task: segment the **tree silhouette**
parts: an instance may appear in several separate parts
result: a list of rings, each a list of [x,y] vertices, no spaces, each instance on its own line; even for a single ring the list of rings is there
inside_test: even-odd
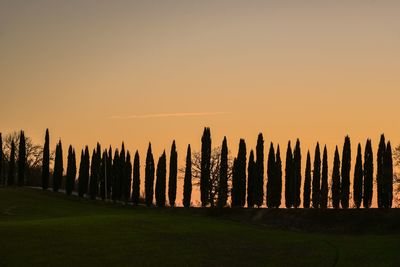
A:
[[[150,207],[153,203],[154,185],[154,171],[155,173],[154,159],[152,154],[151,143],[149,143],[149,145],[146,158],[145,175],[145,193],[146,205]]]
[[[290,208],[294,206],[293,196],[294,186],[293,188],[294,182],[294,172],[293,155],[291,147],[291,143],[289,140],[286,156],[285,178],[285,202],[286,208]]]
[[[373,155],[371,141],[369,138],[366,143],[366,145],[364,155],[364,185],[363,204],[364,208],[370,208],[372,203],[373,191]]]
[[[81,154],[80,164],[79,171],[78,188],[78,193],[79,197],[84,197],[85,193],[85,176],[84,178],[85,158],[84,152],[82,149]]]
[[[254,159],[254,152],[255,151],[251,150],[249,159],[248,170],[248,180],[247,195],[247,199],[248,207],[250,208],[254,207],[255,186],[256,176],[257,175],[256,168],[256,163]]]
[[[327,148],[325,145],[324,147],[323,157],[322,166],[321,192],[320,201],[320,207],[324,209],[326,209],[328,206],[328,161]]]
[[[117,187],[118,185],[118,200],[119,200],[123,199],[125,202],[126,200],[122,198],[126,197],[125,196],[125,192],[127,183],[126,179],[127,179],[126,160],[126,153],[125,149],[124,142],[122,142],[120,155],[118,167],[119,169],[119,177]],[[130,191],[130,186],[129,189]]]
[[[55,163],[54,167],[53,180],[53,191],[56,192],[60,189],[62,181],[63,175],[63,159],[62,144],[60,139],[56,147]]]
[[[74,189],[76,174],[76,165],[75,152],[70,144],[68,151],[67,165],[66,182],[66,193],[67,195],[71,195]]]
[[[254,184],[255,190],[254,199],[255,205],[259,207],[262,206],[264,198],[264,141],[262,133],[259,133],[257,140],[256,151],[256,175],[255,186]]]
[[[48,189],[49,181],[49,173],[50,173],[49,169],[50,161],[50,157],[49,130],[47,129],[46,128],[45,141],[43,152],[42,174],[42,186],[43,190],[47,190]]]
[[[209,183],[210,179],[211,149],[211,135],[210,128],[206,127],[204,130],[201,142],[202,143],[201,154],[201,168],[200,187],[201,199],[202,207],[206,207],[209,203],[210,199],[209,198],[210,185]]]
[[[341,196],[340,189],[340,158],[338,148],[336,145],[333,167],[332,180],[332,204],[335,209],[339,209],[340,207],[340,194]]]
[[[95,200],[97,196],[98,192],[98,185],[99,175],[98,170],[99,172],[99,164],[100,162],[98,152],[99,154],[98,150],[94,149],[93,149],[91,165],[90,168],[91,168],[90,175],[89,186],[89,190],[90,198],[93,200]]]
[[[21,131],[20,133],[20,137],[18,153],[18,164],[17,162],[18,168],[18,186],[23,186],[25,181],[26,160],[26,145],[24,131]]]
[[[357,209],[360,208],[362,202],[362,198],[363,192],[362,193],[363,183],[363,178],[362,159],[362,155],[361,144],[358,144],[356,161],[354,174],[353,193],[353,198],[354,204]]]
[[[157,207],[165,207],[166,197],[166,157],[165,150],[162,155],[159,159],[157,166],[157,172],[156,170],[157,176],[155,189],[156,195],[156,203]]]
[[[232,181],[232,207],[244,207],[246,200],[246,165],[247,167],[246,160],[247,162],[246,155],[246,145],[244,139],[240,139],[239,146],[238,155],[236,159]]]
[[[192,173],[191,154],[191,148],[189,143],[187,150],[186,163],[186,164],[184,180],[183,200],[183,206],[186,208],[190,207],[191,202],[192,184]]]
[[[175,206],[176,197],[177,181],[177,173],[178,165],[177,160],[178,155],[177,154],[175,140],[174,140],[171,148],[170,161],[169,176],[168,193],[169,203],[171,207]]]
[[[219,181],[218,202],[217,202],[218,207],[222,208],[226,206],[228,197],[228,150],[227,141],[226,137],[224,137],[221,150],[221,159],[220,166]]]
[[[384,172],[384,160],[386,152],[386,148],[385,139],[384,135],[382,133],[380,140],[377,156],[377,187],[378,207],[383,209],[384,205],[384,181],[385,177]]]
[[[12,140],[11,146],[9,162],[9,166],[8,169],[9,169],[7,185],[12,186],[15,184],[15,145],[13,141]]]
[[[384,162],[384,208],[391,208],[392,206],[393,194],[393,167],[392,150],[390,141],[389,141],[386,148]]]
[[[84,166],[83,170],[84,172],[84,194],[88,194],[89,177],[90,165],[90,155],[88,146],[85,147],[84,160]]]
[[[320,206],[320,201],[321,189],[320,185],[321,175],[321,165],[320,152],[320,148],[319,143],[317,143],[315,151],[314,166],[313,174],[312,189],[312,204],[313,208],[319,208]]]
[[[136,151],[134,159],[133,175],[132,190],[132,200],[135,206],[139,204],[140,196],[140,160],[139,153],[140,152]]]
[[[99,176],[100,194],[101,199],[104,201],[106,198],[106,189],[107,191],[106,184],[106,174],[107,166],[106,168],[107,162],[107,150],[104,150],[102,154],[100,159],[101,163],[100,162]]]
[[[113,161],[113,157],[112,148],[110,145],[108,152],[107,160],[106,165],[106,180],[107,194],[107,198],[110,199],[111,197],[112,188],[113,178],[113,166],[112,168]]]
[[[274,147],[272,142],[271,142],[269,151],[268,155],[267,168],[267,175],[268,181],[267,179],[266,198],[266,204],[268,208],[274,208],[275,206],[276,195],[277,193],[276,169],[275,152]]]
[[[351,145],[349,136],[346,136],[342,154],[342,159],[341,180],[342,178],[341,185],[341,205],[343,209],[347,209],[349,206],[350,185],[350,181],[351,159]]]
[[[305,173],[305,177],[303,195],[303,207],[306,208],[310,208],[310,204],[311,186],[311,162],[310,153],[308,150],[307,155],[306,166]]]
[[[124,183],[123,190],[123,199],[125,202],[126,203],[130,200],[132,179],[132,167],[131,156],[129,151],[127,151],[126,158],[124,174],[124,178],[123,183]]]
[[[299,207],[301,203],[301,194],[300,196],[301,190],[301,183],[302,179],[301,174],[301,154],[300,141],[301,140],[297,139],[293,157],[293,174],[294,176],[292,188],[293,198],[293,204],[295,208]]]
[[[2,133],[0,133],[0,184],[4,184],[5,186],[5,181],[3,179],[3,146],[2,137]]]
[[[275,208],[279,208],[281,204],[282,181],[282,163],[280,153],[280,147],[278,144],[276,156],[275,173],[275,189],[273,201],[273,205]]]
[[[120,166],[120,154],[118,150],[119,149],[115,149],[113,162],[112,167],[112,200],[115,201],[119,200],[121,195],[120,190],[121,169]]]

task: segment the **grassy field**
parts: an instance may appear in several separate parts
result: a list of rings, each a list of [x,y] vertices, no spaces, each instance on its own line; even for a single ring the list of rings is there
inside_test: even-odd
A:
[[[193,210],[144,208],[88,201],[49,192],[31,189],[8,189],[0,188],[0,266],[167,266],[400,266],[400,234],[376,234],[365,233],[356,235],[325,233],[314,233],[279,229],[259,224],[247,223],[224,216],[212,216]]]

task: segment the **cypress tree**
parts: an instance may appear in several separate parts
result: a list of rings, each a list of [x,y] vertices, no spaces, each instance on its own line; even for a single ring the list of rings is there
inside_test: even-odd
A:
[[[255,204],[256,206],[261,207],[263,203],[264,195],[264,191],[263,193],[264,187],[264,141],[262,133],[259,133],[257,141],[256,152],[256,170],[257,176],[256,174],[255,189],[255,194],[254,198]]]
[[[385,153],[384,164],[384,195],[385,199],[384,208],[390,208],[392,207],[393,195],[393,165],[392,152],[391,143],[389,142],[388,141]]]
[[[226,137],[224,137],[221,150],[221,159],[220,166],[218,196],[218,207],[221,208],[225,207],[227,203],[228,193],[228,152],[227,141]]]
[[[132,190],[132,200],[134,205],[138,205],[139,204],[140,194],[140,160],[139,153],[140,152],[136,151],[134,159],[133,175]]]
[[[126,160],[125,170],[124,181],[124,192],[123,190],[124,196],[124,200],[126,204],[128,202],[130,198],[130,194],[132,181],[132,167],[131,156],[129,151],[127,151]]]
[[[370,208],[372,203],[373,191],[373,156],[371,140],[369,138],[366,143],[366,145],[364,155],[364,185],[363,204],[364,208]]]
[[[12,141],[11,146],[10,156],[9,163],[9,169],[7,185],[12,186],[15,184],[15,146],[14,141]]]
[[[385,138],[383,134],[381,136],[377,156],[377,187],[378,207],[383,209],[384,205],[384,160],[386,152]]]
[[[280,147],[278,144],[276,156],[275,175],[276,176],[275,178],[274,197],[274,201],[273,205],[275,208],[279,208],[281,204],[282,181],[282,163],[280,153]]]
[[[363,182],[363,178],[362,159],[362,155],[361,144],[358,144],[357,154],[355,168],[354,174],[353,193],[353,198],[354,204],[357,209],[360,208],[362,202],[362,198],[363,192],[362,193]]]
[[[334,159],[332,177],[332,202],[333,208],[338,209],[340,208],[340,197],[341,193],[340,184],[340,158],[339,154],[338,147],[336,146]]]
[[[268,181],[267,179],[266,198],[266,204],[268,208],[272,208],[275,207],[274,202],[275,204],[276,194],[277,184],[275,170],[276,166],[275,157],[275,152],[274,147],[272,142],[271,142],[268,156],[267,167],[267,175]]]
[[[56,148],[55,163],[54,167],[53,180],[53,191],[57,193],[60,188],[62,183],[63,173],[63,159],[62,144],[60,139],[59,141]]]
[[[75,153],[71,145],[70,144],[68,151],[67,164],[66,189],[66,193],[67,195],[71,195],[74,189],[76,174],[76,168]]]
[[[146,205],[150,207],[153,203],[154,187],[154,174],[155,170],[154,161],[151,148],[151,143],[149,143],[149,145],[146,158],[145,175],[145,193]]]
[[[303,195],[303,207],[306,208],[310,208],[310,204],[311,186],[311,162],[310,153],[308,150],[307,155],[306,165],[305,174],[304,186]]]
[[[342,167],[341,176],[342,180],[341,185],[341,204],[343,209],[347,209],[349,206],[350,185],[350,181],[351,159],[351,147],[350,140],[349,136],[346,136],[344,145],[343,149],[342,160]]]
[[[88,146],[85,147],[84,160],[84,169],[83,167],[84,175],[84,194],[88,194],[89,177],[90,165],[90,155]]]
[[[323,156],[322,167],[321,186],[320,205],[321,208],[326,209],[328,206],[328,161],[327,148],[328,147],[324,146]]]
[[[246,155],[246,145],[244,139],[240,139],[239,146],[238,155],[236,159],[235,169],[232,182],[233,183],[232,194],[232,207],[244,207],[246,200],[246,160],[247,162]]]
[[[162,155],[159,159],[157,166],[157,172],[156,170],[157,176],[155,189],[156,195],[156,203],[157,207],[165,207],[166,197],[166,159],[165,150]]]
[[[319,208],[320,206],[320,198],[321,190],[320,186],[321,174],[321,167],[320,150],[319,143],[317,143],[315,151],[314,166],[313,174],[312,189],[312,204],[313,208]]]
[[[85,158],[84,152],[82,149],[81,153],[80,166],[79,171],[78,188],[78,193],[79,197],[84,197],[85,193],[85,176],[84,178]]]
[[[288,145],[286,157],[285,178],[285,202],[286,208],[292,208],[294,203],[293,198],[293,189],[294,182],[293,184],[294,177],[294,173],[293,156],[291,147],[291,143],[289,140]]]
[[[120,154],[118,150],[119,149],[115,149],[113,162],[112,167],[112,200],[115,201],[119,200],[120,198],[120,169],[121,171],[120,164]]]
[[[43,156],[42,175],[42,186],[43,190],[47,190],[48,189],[49,181],[49,171],[50,157],[50,153],[49,134],[49,130],[47,129],[46,128],[45,141],[43,152]]]
[[[90,177],[89,186],[89,190],[90,198],[93,200],[95,200],[97,196],[98,190],[98,169],[97,167],[98,163],[98,159],[97,152],[94,148],[93,151],[91,165]]]
[[[5,181],[2,179],[4,178],[3,173],[3,148],[2,137],[2,133],[0,133],[0,183],[5,185]]]
[[[25,181],[26,160],[26,143],[25,138],[24,131],[21,131],[20,134],[19,146],[18,155],[18,186],[23,186]]]
[[[192,175],[191,156],[191,148],[189,143],[187,150],[186,163],[184,182],[183,202],[183,206],[186,208],[190,207],[191,202],[192,184]]]
[[[106,178],[105,176],[106,181],[107,191],[107,198],[110,199],[111,197],[112,188],[113,176],[112,162],[113,162],[112,152],[112,148],[110,145],[108,152],[107,160],[106,165]]]
[[[300,141],[301,140],[297,139],[293,157],[294,172],[293,187],[293,204],[295,208],[299,207],[301,203],[301,195],[300,197],[301,191],[301,183],[302,179],[301,174],[301,154]]]
[[[202,207],[206,207],[209,203],[210,178],[211,164],[211,137],[210,128],[206,127],[204,130],[203,135],[201,141],[202,145],[201,152],[201,166],[200,183],[201,199]]]
[[[251,150],[249,159],[248,170],[248,178],[247,197],[247,203],[249,208],[253,208],[255,203],[254,204],[255,188],[256,174],[257,176],[256,169],[256,164],[254,158],[254,154],[253,150]]]
[[[177,178],[177,171],[178,165],[177,160],[177,154],[175,140],[174,140],[171,148],[169,172],[168,196],[170,205],[172,207],[176,206],[175,205],[176,198]]]
[[[119,168],[119,180],[116,180],[119,182],[117,186],[119,187],[118,201],[125,197],[124,196],[126,190],[125,188],[127,184],[127,176],[126,171],[127,173],[126,166],[126,153],[125,149],[124,142],[122,142],[120,155]]]
[[[106,177],[106,173],[107,155],[107,150],[104,150],[101,157],[101,160],[99,174],[100,193],[100,196],[103,201],[106,199]]]

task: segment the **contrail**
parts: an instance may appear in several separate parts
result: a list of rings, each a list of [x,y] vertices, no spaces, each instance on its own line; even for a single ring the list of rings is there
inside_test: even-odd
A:
[[[133,115],[125,116],[117,116],[119,115],[111,116],[107,117],[107,119],[137,119],[158,118],[179,117],[185,117],[206,116],[212,116],[217,115],[228,114],[228,112],[197,112],[195,113],[168,113],[148,114]]]

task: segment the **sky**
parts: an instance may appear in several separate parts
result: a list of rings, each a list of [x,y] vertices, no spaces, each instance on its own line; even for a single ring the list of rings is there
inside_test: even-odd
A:
[[[270,141],[280,145],[285,152],[288,140],[301,139],[304,160],[308,149],[313,157],[316,141],[328,146],[330,166],[335,146],[342,148],[345,135],[350,135],[354,152],[359,141],[364,149],[366,138],[372,138],[375,154],[381,132],[396,145],[400,143],[400,125],[398,121],[398,103],[400,96],[400,1],[354,1],[239,1],[235,0],[169,1],[41,0],[36,1],[0,0],[0,133],[23,129],[35,142],[42,143],[46,127],[50,130],[52,147],[60,137],[65,146],[71,144],[79,151],[86,144],[92,147],[99,141],[104,146],[119,146],[123,140],[127,148],[133,152],[138,149],[144,159],[148,142],[152,142],[156,160],[165,148],[168,152],[175,138],[182,165],[187,144],[192,144],[192,150],[199,150],[202,131],[205,126],[211,127],[213,146],[219,146],[226,134],[232,155],[236,154],[240,137],[246,139],[248,151],[254,148],[259,131],[264,134],[267,152]]]

